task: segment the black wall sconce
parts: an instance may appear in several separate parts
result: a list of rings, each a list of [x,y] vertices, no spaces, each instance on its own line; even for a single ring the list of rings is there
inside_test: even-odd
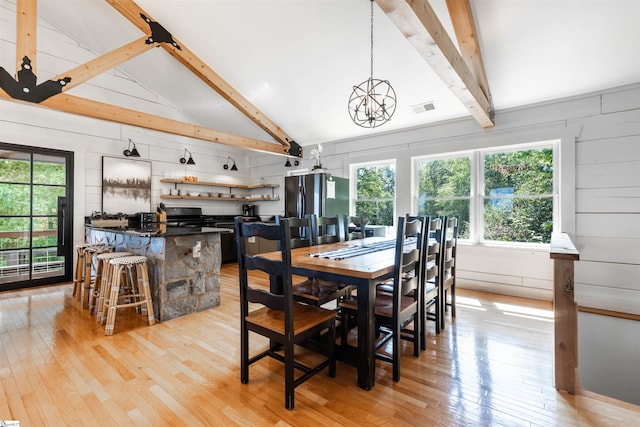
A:
[[[183,157],[179,159],[180,163],[182,164],[195,165],[195,161],[193,160],[191,152],[187,149],[185,148]],[[188,152],[189,156],[187,161],[187,159],[186,156]]]
[[[127,156],[128,157],[141,157],[141,156],[136,147],[135,143],[130,139],[128,141],[128,148],[123,151],[123,155]]]
[[[292,167],[292,163],[291,162],[288,158],[284,166],[287,167]],[[299,160],[295,159],[293,165],[295,166],[299,166]]]
[[[228,158],[226,164],[223,165],[223,169],[227,170],[230,168],[232,172],[233,171],[238,171],[235,160],[233,158],[229,157]],[[232,162],[233,162],[231,168],[229,167],[229,163]]]

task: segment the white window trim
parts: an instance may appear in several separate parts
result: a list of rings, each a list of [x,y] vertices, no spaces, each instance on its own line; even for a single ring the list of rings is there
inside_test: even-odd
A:
[[[397,185],[397,159],[392,159],[376,160],[349,164],[349,177],[350,194],[354,195],[349,199],[349,215],[355,215],[356,210],[355,206],[357,198],[357,183],[356,170],[361,167],[380,166],[392,165],[394,169],[396,185]],[[389,226],[389,230],[395,228],[395,219],[397,218],[398,200],[398,190],[397,187],[394,190],[394,195],[393,199],[383,199],[386,200],[392,200],[394,205],[393,222],[393,226]]]
[[[568,187],[567,182],[563,181],[568,169],[573,170],[573,165],[562,170],[565,163],[561,163],[560,153],[565,151],[565,147],[568,143],[565,137],[556,139],[497,146],[468,151],[462,151],[412,157],[412,211],[417,213],[418,205],[417,171],[419,162],[427,160],[429,161],[463,157],[470,157],[471,167],[470,210],[469,214],[470,228],[470,239],[460,239],[460,243],[491,247],[507,247],[540,250],[548,250],[550,244],[544,243],[518,242],[504,242],[484,239],[480,237],[484,228],[484,216],[482,215],[484,207],[484,195],[480,193],[484,186],[484,169],[483,160],[485,154],[551,147],[553,151],[553,190],[552,194],[553,200],[553,233],[564,229],[561,219],[563,216],[561,195],[566,188],[560,188],[561,183]],[[573,158],[574,146],[565,158]],[[573,194],[573,187],[568,192]]]

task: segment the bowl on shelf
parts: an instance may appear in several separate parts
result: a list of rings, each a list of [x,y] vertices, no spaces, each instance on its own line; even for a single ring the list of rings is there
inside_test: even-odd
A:
[[[202,197],[210,197],[211,195],[211,193],[205,192],[201,193],[199,193],[199,196]]]
[[[198,197],[200,193],[196,192],[189,192],[188,195],[192,197]]]

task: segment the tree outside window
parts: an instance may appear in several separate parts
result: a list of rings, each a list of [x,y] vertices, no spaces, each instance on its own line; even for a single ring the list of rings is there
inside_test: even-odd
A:
[[[355,190],[355,214],[358,216],[363,216],[369,225],[376,225],[393,226],[394,222],[395,202],[395,163],[377,163],[375,164],[365,164],[355,166],[354,172],[356,185]]]
[[[418,215],[431,216],[448,216],[459,215],[459,238],[469,239],[470,225],[471,179],[471,160],[469,156],[429,160],[422,160],[417,162],[418,184]]]
[[[539,243],[549,243],[553,226],[553,151],[550,147],[486,154],[483,157],[484,188],[483,195],[484,227],[484,239],[497,241]]]
[[[460,219],[459,238],[480,241],[490,241],[528,243],[549,243],[553,227],[554,185],[553,146],[546,144],[533,147],[519,148],[497,151],[480,150],[456,156],[420,158],[415,160],[415,171],[417,179],[417,214],[422,215],[458,215]],[[475,220],[471,214],[475,210],[478,214]]]

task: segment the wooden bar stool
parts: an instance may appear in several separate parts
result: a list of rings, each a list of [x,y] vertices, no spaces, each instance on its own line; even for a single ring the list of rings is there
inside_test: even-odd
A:
[[[113,267],[109,262],[110,259],[134,255],[130,252],[109,252],[96,255],[97,264],[96,267],[95,279],[91,287],[89,306],[89,311],[95,309],[96,318],[96,322],[102,323],[104,302],[106,295],[107,282],[108,282],[110,274],[109,270]]]
[[[153,325],[155,321],[146,263],[147,259],[145,256],[129,256],[110,259],[109,262],[111,266],[109,279],[107,283],[109,298],[104,300],[103,311],[107,311],[105,330],[105,335],[112,335],[114,327],[117,309],[127,307],[140,307],[141,312],[147,314],[149,325]]]
[[[77,259],[74,276],[74,286],[72,295],[75,296],[78,301],[81,299],[82,286],[85,280],[85,271],[86,267],[85,256],[85,249],[92,246],[104,246],[104,244],[96,243],[87,243],[76,245],[76,249]]]
[[[92,276],[95,280],[95,273],[96,269],[94,266],[93,257],[99,254],[109,252],[113,252],[115,248],[112,246],[107,246],[103,244],[98,244],[96,245],[91,245],[84,248],[84,253],[85,269],[83,278],[82,293],[81,297],[83,309],[89,309],[90,294],[91,290]]]

